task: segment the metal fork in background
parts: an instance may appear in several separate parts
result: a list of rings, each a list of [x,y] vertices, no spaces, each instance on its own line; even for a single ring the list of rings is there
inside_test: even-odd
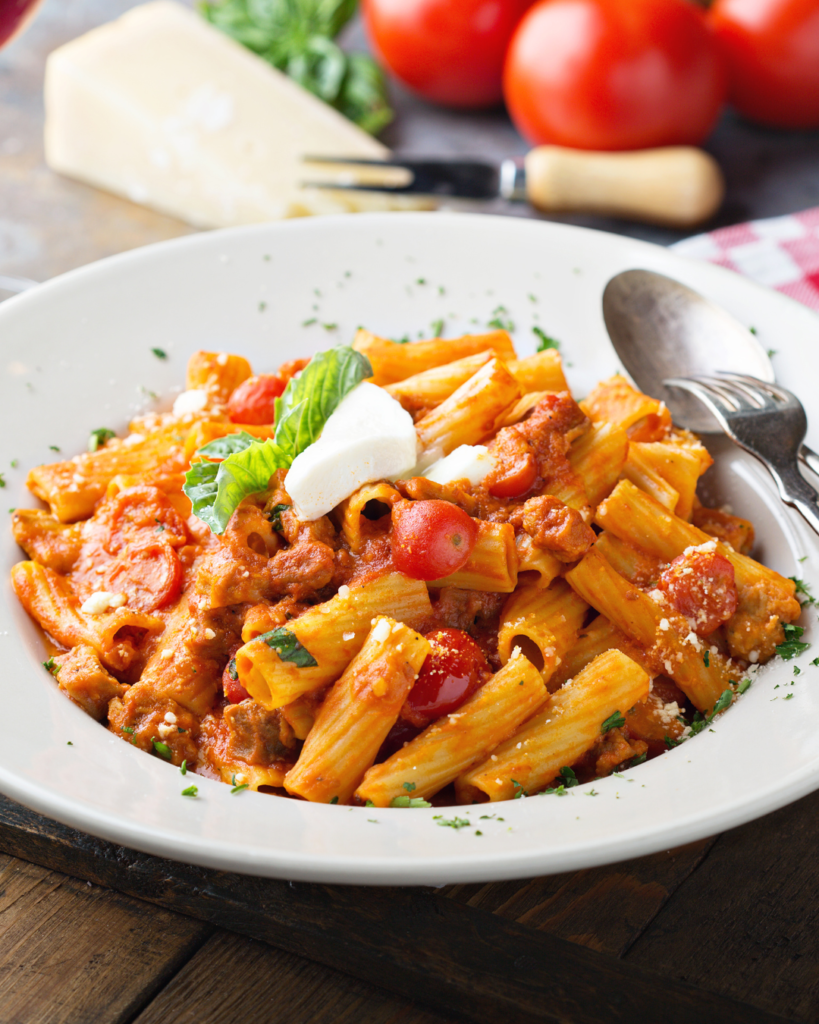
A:
[[[726,374],[719,377],[683,377],[666,379],[664,385],[682,389],[697,397],[711,412],[733,441],[765,464],[775,479],[781,499],[799,512],[815,532],[819,533],[819,494],[802,476],[798,467],[799,451],[807,431],[807,418],[801,402],[790,392],[780,386],[742,375]]]

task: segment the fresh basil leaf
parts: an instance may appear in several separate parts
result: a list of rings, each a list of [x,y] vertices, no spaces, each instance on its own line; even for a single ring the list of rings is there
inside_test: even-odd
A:
[[[316,660],[300,642],[293,632],[283,627],[279,627],[262,635],[258,638],[266,643],[271,649],[275,650],[282,661],[288,661],[299,667],[312,667],[318,664]]]
[[[280,533],[284,530],[283,529],[281,518],[282,513],[290,510],[292,506],[287,504],[276,504],[268,514],[268,518],[274,530]]]
[[[260,439],[244,431],[240,431],[223,437],[217,438],[197,450],[197,454],[212,459],[224,459],[231,455],[245,450],[253,444],[260,443]]]
[[[290,380],[283,394],[275,402],[275,441],[284,450],[290,452],[292,460],[318,438],[327,420],[347,394],[364,379],[373,375],[372,367],[367,357],[348,346],[339,346],[314,356],[299,376]]]
[[[223,533],[233,512],[246,497],[267,489],[271,476],[279,469],[288,469],[295,457],[318,438],[329,417],[344,397],[362,380],[372,375],[372,366],[365,356],[348,346],[340,346],[315,356],[300,375],[289,382],[282,396],[276,400],[276,430],[274,439],[262,441],[243,431],[216,439],[198,450],[198,454],[211,458],[222,458],[222,462],[196,462],[188,472],[183,490],[191,500],[194,513],[217,534]]]
[[[219,464],[215,478],[216,493],[212,506],[208,511],[209,519],[199,515],[217,535],[223,533],[234,511],[246,497],[267,489],[272,475],[279,469],[287,469],[292,461],[271,439],[251,445],[243,450],[230,455]]]
[[[392,120],[393,114],[388,104],[383,72],[374,61],[362,54],[345,54],[333,41],[355,12],[356,0],[216,0],[205,0],[198,7],[206,19],[366,130],[374,134]]]
[[[218,463],[203,462],[194,463],[186,474],[183,491],[191,501],[193,513],[204,522],[215,532],[221,532],[211,514],[218,490],[216,479],[219,467]]]

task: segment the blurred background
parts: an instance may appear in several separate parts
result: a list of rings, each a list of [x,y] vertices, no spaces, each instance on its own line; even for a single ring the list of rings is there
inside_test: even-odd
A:
[[[44,110],[43,83],[46,57],[56,48],[137,6],[130,0],[45,0],[28,29],[0,51],[0,274],[41,280],[107,255],[196,230],[190,224],[51,171],[45,162],[43,143]],[[819,132],[815,129],[779,129],[752,123],[724,106],[715,128],[704,142],[704,149],[718,160],[726,181],[726,196],[716,215],[696,230],[710,230],[719,226],[788,213],[819,205]],[[378,135],[382,143],[403,156],[502,158],[521,156],[531,148],[500,104],[485,110],[454,109],[432,104],[412,93],[387,70],[386,87],[394,118]],[[551,218],[626,234],[668,245],[694,232],[695,228],[674,228],[586,214],[558,214]],[[446,201],[447,206],[517,216],[544,217],[527,205],[497,199],[484,201]],[[360,13],[355,13],[337,38],[345,52],[371,52]],[[547,63],[558,58],[547,49],[542,58]],[[815,24],[819,18],[819,3],[813,3]]]

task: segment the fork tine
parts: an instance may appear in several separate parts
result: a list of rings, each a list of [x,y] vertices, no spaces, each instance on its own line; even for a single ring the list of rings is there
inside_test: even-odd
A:
[[[413,170],[412,161],[404,161],[373,159],[320,156],[302,156],[302,163],[314,163],[330,165],[342,165],[367,166],[404,169],[409,171]]]
[[[729,430],[727,417],[736,410],[732,403],[730,402],[706,380],[695,378],[668,378],[663,381],[665,386],[677,388],[689,392],[702,402],[716,418],[725,431]]]
[[[721,373],[720,376],[742,385],[750,391],[761,392],[774,398],[784,403],[790,404],[794,402],[795,396],[790,392],[774,383],[761,380],[747,375],[728,373]]]
[[[751,411],[771,408],[772,404],[771,397],[758,389],[751,387],[743,381],[734,376],[721,377],[714,380],[715,386],[720,386],[728,393],[732,395],[738,406],[738,411]]]

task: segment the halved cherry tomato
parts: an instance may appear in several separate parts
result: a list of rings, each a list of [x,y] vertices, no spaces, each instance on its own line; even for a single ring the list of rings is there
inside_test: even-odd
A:
[[[250,377],[239,385],[233,392],[228,401],[228,415],[233,422],[254,425],[272,424],[275,420],[275,400],[284,392],[287,382],[281,376],[268,374]]]
[[[226,698],[232,704],[238,703],[245,699],[249,698],[250,694],[239,681],[235,659],[235,652],[240,648],[236,647],[231,653],[227,664],[223,672],[222,679],[223,691]]]
[[[657,588],[662,591],[677,610],[691,621],[693,630],[699,635],[706,636],[730,618],[736,610],[738,599],[733,566],[729,560],[714,550],[700,550],[694,549],[675,558],[659,577]]]
[[[173,547],[180,547],[188,543],[189,535],[184,521],[163,492],[154,486],[142,485],[122,489],[107,508],[108,535],[105,539],[105,547],[112,554],[117,554],[127,545],[134,542],[145,542],[158,539]]]
[[[393,562],[398,571],[418,580],[437,580],[456,572],[467,562],[477,540],[478,527],[465,511],[442,499],[397,503],[393,510],[392,544]]]
[[[149,613],[174,601],[181,591],[183,580],[183,568],[175,550],[169,544],[159,541],[144,541],[129,545],[112,564],[105,576],[106,590],[126,595],[128,607],[135,611]]]
[[[476,642],[464,631],[452,628],[442,628],[429,633],[425,637],[432,643],[432,649],[425,660],[418,677],[402,709],[402,717],[414,725],[423,727],[434,719],[453,712],[478,689],[491,671],[485,656]]]

